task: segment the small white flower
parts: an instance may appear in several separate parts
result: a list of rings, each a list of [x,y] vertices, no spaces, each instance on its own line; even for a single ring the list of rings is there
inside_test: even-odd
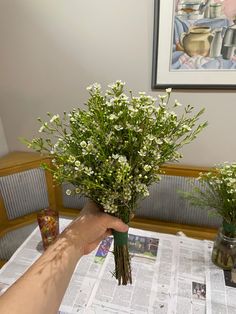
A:
[[[127,163],[127,158],[124,156],[119,156],[118,161],[122,164]]]
[[[45,127],[46,126],[42,125],[39,130],[39,134],[40,133],[44,132],[45,128]]]
[[[132,105],[129,105],[128,108],[129,111],[134,112],[138,112],[139,111],[136,107],[135,109]]]
[[[183,125],[183,129],[189,131],[191,131],[191,128],[187,125]]]
[[[114,83],[110,84],[107,86],[112,89],[116,87],[116,84]]]
[[[91,152],[92,151],[94,147],[92,143],[90,142],[88,143],[86,148],[88,152]]]
[[[148,140],[153,141],[155,138],[153,135],[149,134],[148,133],[147,138]]]
[[[148,107],[148,113],[151,114],[154,112],[154,108],[152,107]]]
[[[164,140],[163,141],[167,144],[172,144],[172,140],[169,138],[164,138]]]
[[[138,151],[138,154],[142,157],[146,156],[146,152],[145,151],[141,149],[142,150]]]
[[[112,158],[114,159],[118,159],[119,157],[119,155],[117,154],[112,154]]]
[[[116,120],[118,118],[115,114],[111,114],[109,117],[110,120]]]
[[[167,96],[168,95],[158,95],[158,96],[160,100],[164,100]]]
[[[183,105],[180,103],[179,102],[176,98],[175,101],[175,105],[174,103],[175,107],[179,107]]]
[[[88,155],[88,151],[86,149],[82,149],[82,155],[84,156]]]
[[[54,121],[58,121],[60,117],[58,113],[57,115],[55,115],[50,119],[50,123],[53,123]]]
[[[144,171],[148,172],[151,168],[151,166],[149,165],[144,165]]]
[[[71,155],[70,155],[68,159],[69,164],[70,163],[74,163],[75,161],[75,157]]]
[[[113,89],[118,87],[119,86],[124,86],[125,84],[125,82],[120,81],[122,80],[117,80],[116,82],[108,85],[109,88]]]
[[[85,174],[89,176],[93,174],[94,172],[91,167],[85,167],[84,170]]]
[[[101,85],[98,83],[94,83],[93,85],[94,89],[100,90],[101,89]]]
[[[73,192],[69,189],[66,190],[66,195],[70,196],[72,193]]]
[[[91,85],[86,88],[89,92],[90,91],[94,89],[96,90],[100,90],[101,89],[101,85],[99,83],[95,83]]]
[[[175,117],[177,117],[176,113],[174,111],[170,111],[170,116]]]
[[[160,139],[156,139],[156,141],[155,141],[157,145],[159,145],[163,144],[163,141]]]
[[[121,98],[123,101],[127,101],[129,98],[127,95],[123,94],[122,93]]]
[[[87,87],[86,90],[88,91],[92,90],[93,86],[91,85]]]
[[[172,88],[167,88],[166,91],[168,94],[172,92]]]
[[[122,80],[116,80],[116,84],[119,85],[125,85],[127,83],[120,81]]]
[[[81,147],[84,148],[88,145],[87,144],[85,141],[82,141],[80,144]]]
[[[132,130],[133,130],[133,126],[131,124],[127,123],[126,126],[127,129]]]
[[[140,133],[138,132],[142,132],[142,129],[137,126],[136,125],[133,129],[134,131]]]
[[[118,131],[122,130],[124,128],[120,125],[115,125],[114,128]]]
[[[75,166],[78,167],[81,165],[81,162],[77,160],[76,162],[75,160]]]

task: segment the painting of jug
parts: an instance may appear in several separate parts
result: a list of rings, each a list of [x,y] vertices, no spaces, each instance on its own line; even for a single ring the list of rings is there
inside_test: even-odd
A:
[[[188,32],[183,32],[180,37],[180,43],[179,45],[181,49],[191,57],[197,56],[198,55],[203,56],[205,57],[209,55],[212,40],[214,36],[212,32],[210,27],[204,26],[194,26],[190,28]]]

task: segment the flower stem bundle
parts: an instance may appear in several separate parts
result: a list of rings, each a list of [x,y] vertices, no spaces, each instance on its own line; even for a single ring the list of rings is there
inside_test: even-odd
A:
[[[131,268],[130,257],[128,249],[128,232],[126,233],[116,232],[118,231],[113,230],[114,244],[114,251],[113,251],[115,263],[115,271],[114,273],[115,277],[118,281],[118,285],[122,284],[123,285],[127,285],[127,283],[133,284],[132,283],[132,279]]]
[[[198,123],[204,109],[194,114],[193,107],[189,105],[184,107],[176,100],[170,106],[171,89],[167,89],[165,95],[161,95],[156,99],[141,92],[135,97],[130,91],[127,95],[124,90],[124,83],[118,81],[113,84],[109,85],[107,90],[103,93],[100,85],[96,83],[88,88],[89,96],[85,109],[78,108],[72,110],[69,114],[65,113],[62,117],[48,113],[49,121],[45,122],[39,119],[41,126],[39,131],[43,135],[27,142],[28,147],[40,152],[49,153],[52,157],[52,166],[47,169],[52,172],[55,181],[59,183],[71,183],[73,188],[66,191],[68,195],[79,194],[91,199],[107,213],[116,216],[128,224],[140,200],[149,195],[149,186],[160,179],[160,165],[166,162],[179,160],[182,156],[179,151],[184,145],[189,143],[196,138],[197,134],[206,126],[206,122]],[[115,275],[119,284],[132,283],[130,260],[128,249],[128,236],[118,235],[114,232]]]

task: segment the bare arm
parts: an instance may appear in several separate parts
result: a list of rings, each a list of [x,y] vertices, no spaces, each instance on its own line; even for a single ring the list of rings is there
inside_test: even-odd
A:
[[[89,202],[85,207],[79,217],[68,226],[55,243],[51,245],[41,257],[27,270],[25,274],[0,297],[0,313],[5,314],[53,314],[57,312],[78,260],[85,254],[87,254],[97,247],[100,241],[111,234],[110,228],[123,232],[128,231],[128,226],[123,223],[118,219],[109,215],[100,212],[94,203]]]

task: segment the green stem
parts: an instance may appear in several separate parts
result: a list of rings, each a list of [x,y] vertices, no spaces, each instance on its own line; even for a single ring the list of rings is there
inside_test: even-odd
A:
[[[236,237],[236,226],[234,224],[230,224],[225,221],[226,220],[223,220],[223,224],[222,222],[224,232],[226,236],[230,237],[231,238],[232,238]]]
[[[114,238],[114,242],[117,246],[121,246],[129,244],[128,243],[128,232],[120,232],[113,230],[112,233]]]

